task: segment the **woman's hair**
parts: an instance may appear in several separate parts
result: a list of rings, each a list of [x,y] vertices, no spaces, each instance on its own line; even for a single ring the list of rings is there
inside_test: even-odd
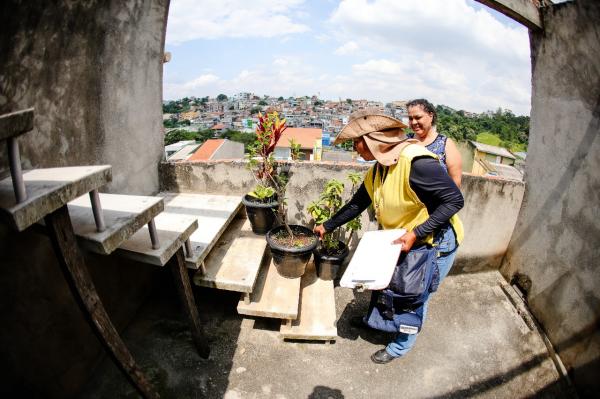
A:
[[[408,102],[406,106],[407,109],[414,106],[422,106],[424,110],[425,111],[432,114],[432,125],[436,125],[437,119],[437,114],[435,108],[432,103],[425,99],[416,99]]]

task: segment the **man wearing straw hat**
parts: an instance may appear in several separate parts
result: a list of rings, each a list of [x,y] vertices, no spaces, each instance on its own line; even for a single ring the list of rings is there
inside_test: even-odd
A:
[[[437,250],[435,262],[440,281],[447,275],[453,263],[458,245],[463,237],[463,227],[456,214],[464,205],[462,194],[451,178],[440,165],[436,155],[406,137],[404,130],[406,126],[399,120],[375,111],[366,110],[353,114],[334,142],[353,140],[354,148],[364,159],[377,161],[367,173],[361,186],[351,200],[330,219],[321,225],[316,226],[313,231],[320,236],[355,218],[372,204],[379,224],[384,229],[406,229],[407,233],[392,242],[402,246],[402,252],[408,252],[418,244],[428,245]],[[387,363],[405,354],[414,346],[420,327],[413,331],[400,330],[388,345],[371,356],[373,362],[381,364]],[[350,323],[356,327],[369,327],[367,316],[353,317]],[[425,318],[428,300],[416,310],[421,324]],[[373,292],[374,297],[379,292]]]

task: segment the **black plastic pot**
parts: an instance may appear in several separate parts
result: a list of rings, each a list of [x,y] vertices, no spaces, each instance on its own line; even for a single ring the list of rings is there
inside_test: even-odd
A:
[[[330,255],[326,254],[321,246],[320,246],[314,250],[314,255],[315,265],[318,277],[324,280],[332,280],[337,279],[342,265],[349,252],[348,247],[342,242],[338,240],[338,254],[334,255]]]
[[[303,233],[309,236],[314,236],[315,238],[311,244],[301,247],[286,247],[282,246],[273,240],[273,236],[277,234],[281,231],[285,231],[285,226],[278,226],[269,231],[266,235],[266,239],[271,251],[274,263],[280,275],[287,278],[296,278],[300,277],[304,274],[307,264],[311,257],[313,251],[318,244],[318,240],[310,228],[298,225],[289,225],[294,233]]]
[[[247,216],[250,221],[252,230],[256,234],[265,234],[270,230],[271,230],[276,220],[276,213],[279,205],[276,199],[274,198],[269,202],[266,203],[262,202],[258,202],[252,197],[246,194],[241,200],[245,207]]]

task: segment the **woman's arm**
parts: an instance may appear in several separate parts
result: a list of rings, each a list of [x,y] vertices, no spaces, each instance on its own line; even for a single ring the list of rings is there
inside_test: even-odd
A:
[[[462,159],[457,147],[453,140],[447,137],[445,146],[446,160],[446,164],[448,169],[448,173],[454,182],[459,188],[461,187],[462,171]]]

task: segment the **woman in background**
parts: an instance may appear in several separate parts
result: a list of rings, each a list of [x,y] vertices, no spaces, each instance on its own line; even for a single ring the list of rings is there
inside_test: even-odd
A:
[[[409,102],[407,106],[409,126],[414,133],[407,136],[418,140],[417,144],[423,146],[438,156],[442,166],[448,173],[457,186],[461,188],[462,166],[462,161],[461,156],[453,140],[442,134],[438,133],[436,128],[437,116],[435,108],[430,102],[425,99],[417,99]]]

